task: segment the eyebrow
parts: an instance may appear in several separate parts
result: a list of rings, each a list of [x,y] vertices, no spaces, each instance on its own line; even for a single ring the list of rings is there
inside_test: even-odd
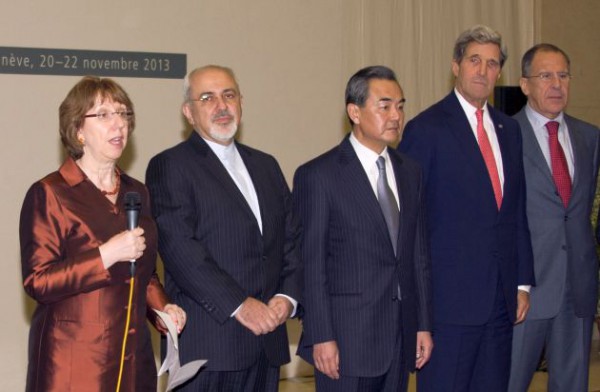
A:
[[[236,92],[237,94],[237,90],[234,88],[228,88],[224,90],[223,89],[222,93],[232,92]],[[211,91],[205,91],[207,92],[202,92],[198,94],[200,96],[209,94],[214,95],[218,93]]]
[[[378,102],[391,102],[394,100],[391,98],[387,97],[383,97],[378,100]],[[399,100],[398,103],[405,103],[407,99],[403,98]]]

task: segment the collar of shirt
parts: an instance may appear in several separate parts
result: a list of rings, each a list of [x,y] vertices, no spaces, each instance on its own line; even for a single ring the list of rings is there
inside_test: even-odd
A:
[[[573,180],[574,176],[574,157],[572,145],[570,139],[570,133],[562,112],[554,119],[550,119],[535,111],[528,103],[525,108],[526,115],[531,125],[541,150],[550,168],[551,166],[551,162],[549,146],[549,138],[546,123],[550,121],[555,121],[559,122],[558,137],[559,142],[563,149],[569,170],[570,175]]]
[[[385,158],[388,183],[392,191],[397,202],[398,202],[398,190],[396,184],[393,168],[387,146],[379,155],[367,147],[360,143],[352,131],[350,135],[350,141],[367,176],[375,195],[377,195],[377,181],[379,174],[376,162],[378,157],[381,156]]]
[[[237,150],[235,146],[235,141],[227,145],[223,145],[207,139],[203,138],[204,140],[219,159],[223,163],[226,168],[228,168],[227,161],[230,161],[235,158]]]
[[[498,140],[494,125],[488,110],[487,100],[483,106],[483,121],[484,129],[488,137],[495,159],[500,182],[503,190],[504,182],[504,178],[502,157]],[[476,112],[477,108],[472,105],[460,94],[455,87],[454,91],[470,125],[472,131],[476,141],[477,141],[477,123]]]

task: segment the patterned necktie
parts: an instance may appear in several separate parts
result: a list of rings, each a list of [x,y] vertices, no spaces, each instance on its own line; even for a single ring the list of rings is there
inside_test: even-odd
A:
[[[558,133],[559,123],[555,121],[549,121],[546,125],[549,137],[549,143],[552,173],[555,185],[565,207],[566,208],[568,206],[572,190],[572,184],[565,155],[563,149],[558,140]]]
[[[398,233],[399,229],[399,209],[393,193],[388,183],[386,171],[385,158],[381,156],[379,156],[376,162],[378,168],[379,174],[377,182],[377,197],[387,225],[388,230],[395,254],[397,250]]]
[[[496,163],[491,145],[483,125],[483,109],[476,109],[477,127],[477,137],[479,146],[490,177],[498,209],[500,209],[502,202],[502,190]]]

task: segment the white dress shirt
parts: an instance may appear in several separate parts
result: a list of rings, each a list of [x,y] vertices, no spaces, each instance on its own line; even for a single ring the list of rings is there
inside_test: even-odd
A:
[[[504,184],[503,163],[498,140],[494,125],[487,109],[487,101],[483,108],[483,125],[491,146],[495,160],[501,187],[503,193]],[[455,89],[455,93],[458,99],[460,104],[464,111],[476,140],[479,143],[477,139],[477,123],[476,112],[477,108],[473,106]]]
[[[350,138],[350,142],[354,149],[362,166],[366,173],[374,193],[377,198],[377,182],[379,175],[379,171],[376,162],[378,157],[381,156],[385,158],[387,181],[394,195],[395,200],[400,211],[400,207],[398,193],[393,167],[391,163],[387,147],[383,151],[380,155],[361,144],[352,132]]]
[[[549,119],[532,109],[530,105],[527,103],[525,110],[528,119],[532,127],[541,150],[551,171],[551,161],[549,143],[549,135],[545,124],[550,121],[555,121],[559,123],[558,134],[558,140],[564,152],[568,167],[569,173],[572,180],[574,177],[574,156],[569,131],[562,112],[554,119]]]

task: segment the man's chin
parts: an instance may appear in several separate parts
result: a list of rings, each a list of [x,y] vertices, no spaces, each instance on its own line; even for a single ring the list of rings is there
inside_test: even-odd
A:
[[[237,126],[232,128],[210,129],[209,131],[209,135],[214,139],[223,142],[227,142],[232,140],[235,136],[237,132]]]

